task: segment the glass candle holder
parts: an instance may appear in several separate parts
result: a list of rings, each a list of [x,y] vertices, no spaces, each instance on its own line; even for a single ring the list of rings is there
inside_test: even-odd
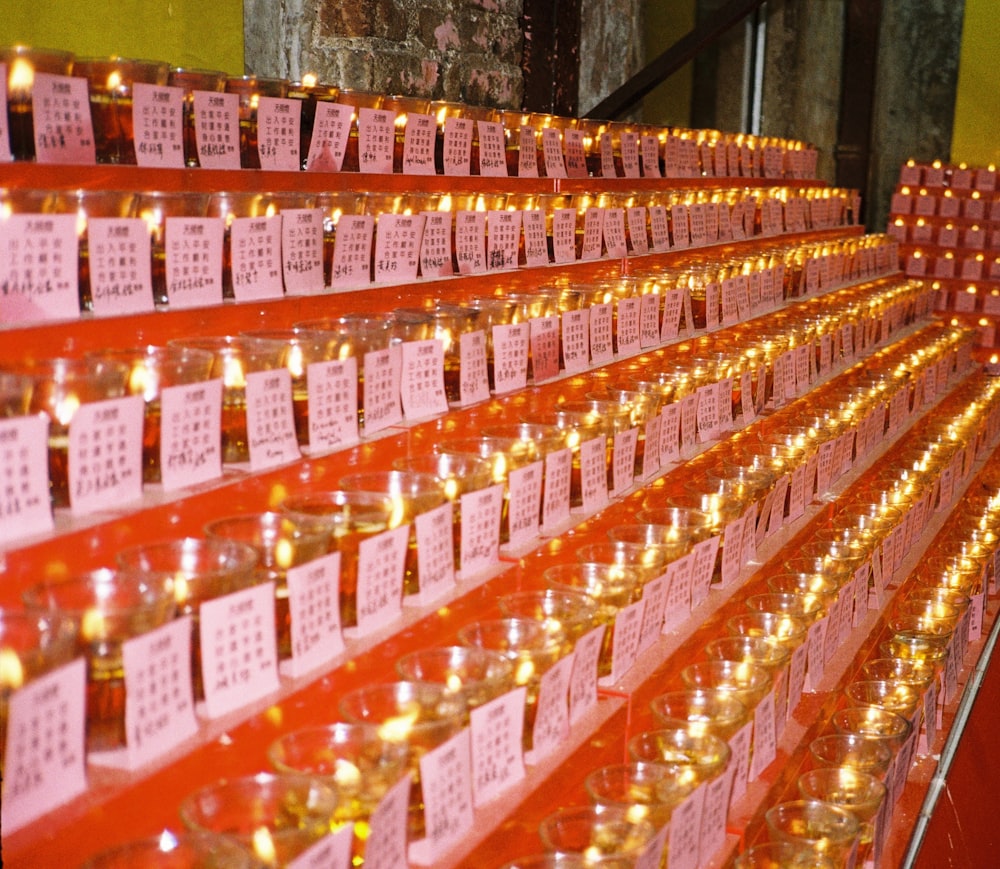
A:
[[[15,160],[35,160],[34,122],[32,97],[35,72],[69,76],[72,71],[75,55],[70,52],[31,47],[23,45],[0,47],[0,62],[5,63],[7,72],[6,97],[11,152]]]
[[[239,98],[239,134],[241,167],[245,169],[261,169],[261,164],[258,141],[257,114],[260,97],[283,98],[287,96],[289,86],[287,80],[276,78],[269,78],[253,75],[227,76],[225,83],[225,92],[236,93]]]
[[[835,865],[826,856],[817,853],[808,848],[786,842],[768,842],[751,846],[736,856],[733,869],[835,869]]]
[[[89,751],[109,750],[126,745],[125,714],[125,675],[122,647],[124,642],[160,626],[173,617],[176,608],[170,575],[100,569],[63,580],[41,582],[28,588],[23,595],[25,606],[36,615],[47,614],[71,619],[76,629],[76,650],[87,662],[86,695],[86,742]]]
[[[751,611],[732,617],[726,621],[726,630],[730,635],[741,636],[762,637],[775,644],[783,646],[792,651],[804,642],[807,634],[807,625],[796,617],[784,614]]]
[[[184,93],[182,117],[184,152],[185,166],[196,167],[200,166],[195,120],[194,91],[221,92],[225,91],[226,74],[220,71],[189,68],[171,68],[168,78],[168,85],[181,88]]]
[[[147,346],[143,348],[127,348],[106,350],[89,356],[96,361],[110,360],[128,367],[127,387],[128,393],[143,396],[144,410],[142,450],[143,481],[147,483],[159,482],[161,478],[161,444],[162,422],[161,398],[164,389],[209,380],[213,359],[210,353],[191,348]]]
[[[898,680],[875,680],[863,679],[850,682],[845,689],[845,694],[852,705],[861,706],[874,706],[895,712],[911,720],[921,699],[921,691],[911,683]]]
[[[909,736],[912,730],[912,723],[902,715],[882,707],[856,705],[837,710],[831,718],[831,724],[838,733],[848,733],[861,735],[869,738],[881,740],[890,747],[894,754]]]
[[[116,845],[102,851],[85,861],[80,869],[255,869],[260,865],[246,849],[236,841],[228,841],[216,835],[194,831],[175,833],[165,829],[161,834]]]
[[[24,416],[28,413],[33,390],[33,381],[30,377],[13,373],[0,371],[0,419]]]
[[[400,746],[407,752],[407,767],[413,781],[410,795],[408,833],[413,840],[422,838],[424,833],[424,806],[419,762],[421,757],[457,733],[466,719],[467,710],[461,697],[449,692],[445,686],[426,682],[399,681],[391,683],[374,684],[352,690],[342,697],[339,704],[340,713],[350,722],[363,723],[376,726],[380,739]]]
[[[505,616],[538,621],[557,636],[563,637],[569,650],[582,635],[598,624],[601,615],[598,603],[585,593],[551,588],[526,590],[501,596],[497,601],[501,612]]]
[[[688,665],[681,670],[681,678],[685,685],[691,688],[705,688],[730,692],[746,706],[748,710],[754,708],[772,686],[771,674],[762,666],[746,661],[712,660],[696,662]]]
[[[920,661],[935,666],[942,666],[948,654],[948,641],[941,638],[911,634],[897,634],[880,644],[879,649],[880,654],[886,657],[901,658]]]
[[[127,368],[120,363],[105,359],[50,358],[26,360],[9,369],[14,373],[31,378],[33,385],[28,409],[30,413],[44,413],[49,419],[48,448],[48,474],[52,506],[62,507],[70,505],[69,476],[69,438],[70,426],[77,411],[82,404],[121,397],[126,394]]]
[[[166,192],[145,192],[137,194],[135,202],[135,215],[144,221],[151,243],[151,279],[153,290],[153,301],[156,306],[163,307],[169,304],[167,289],[166,264],[166,235],[168,218],[179,217],[205,217],[209,198],[206,194],[190,191],[168,191]]]
[[[650,704],[652,714],[660,728],[671,729],[683,728],[696,735],[708,733],[728,741],[748,720],[749,714],[745,705],[730,692],[711,689],[694,689],[667,692],[654,697]]]
[[[497,697],[513,685],[513,664],[499,652],[468,646],[438,646],[419,650],[402,656],[396,663],[396,670],[402,679],[417,682],[427,682],[444,685],[447,691],[455,695],[471,710]]]
[[[585,777],[584,786],[592,803],[599,808],[622,810],[633,820],[647,820],[658,830],[668,824],[674,809],[689,796],[696,786],[693,782],[684,780],[677,770],[665,765],[637,762],[627,762],[600,767]]]
[[[166,85],[170,70],[168,62],[116,57],[102,58],[77,58],[73,67],[73,74],[88,79],[91,115],[94,131],[97,163],[133,164],[137,163],[133,121],[133,86],[136,82],[161,86]]]
[[[119,552],[116,559],[119,568],[129,572],[145,572],[155,576],[166,575],[172,578],[173,593],[178,615],[190,615],[192,619],[192,680],[195,700],[204,699],[204,687],[202,679],[199,612],[202,602],[248,587],[255,581],[258,556],[253,548],[233,541],[211,540],[189,537],[137,544]]]
[[[762,637],[740,636],[717,637],[705,645],[705,656],[711,660],[726,660],[738,662],[748,661],[764,668],[774,676],[781,670],[789,665],[792,653],[786,648],[771,642]]]
[[[326,553],[328,549],[328,537],[324,530],[314,524],[304,525],[297,523],[287,515],[276,512],[258,512],[221,517],[207,524],[204,529],[207,538],[235,541],[251,547],[257,554],[260,581],[272,581],[275,585],[275,614],[277,643],[279,659],[288,659],[292,653],[291,620],[287,574],[288,569],[304,564]]]
[[[834,805],[813,799],[803,799],[779,803],[766,811],[765,818],[771,839],[800,847],[804,846],[828,858],[838,867],[846,866],[860,834],[860,824],[851,813]]]
[[[340,89],[334,85],[316,81],[315,76],[306,74],[301,81],[289,82],[288,98],[301,101],[302,105],[300,119],[300,147],[301,169],[306,170],[309,166],[309,159],[317,109],[319,102],[336,102]]]
[[[696,785],[715,778],[724,771],[730,760],[731,752],[729,745],[719,737],[709,733],[695,734],[684,728],[664,728],[638,733],[629,740],[627,746],[629,756],[633,761],[669,765],[682,774],[682,780]]]
[[[574,551],[577,562],[599,564],[626,568],[634,573],[639,587],[663,574],[666,569],[666,557],[663,552],[652,549],[641,549],[609,541],[584,545]]]
[[[879,777],[883,777],[887,771],[893,755],[889,746],[884,741],[855,733],[834,733],[817,737],[809,745],[810,754],[817,767],[845,767]]]
[[[631,818],[626,810],[592,806],[569,806],[558,809],[543,819],[539,826],[539,834],[544,848],[552,853],[577,855],[583,858],[587,865],[625,869],[638,866],[638,862],[655,837],[657,830],[649,821]]]
[[[279,509],[302,527],[319,529],[326,535],[328,551],[341,553],[339,600],[342,627],[357,626],[357,575],[360,545],[362,541],[375,535],[399,526],[405,519],[398,503],[382,494],[366,492],[331,491],[293,495],[281,502]]]
[[[913,686],[921,692],[926,689],[934,678],[936,673],[936,668],[931,663],[910,658],[884,657],[867,660],[862,667],[862,676],[864,680],[881,681],[900,681]]]
[[[500,869],[586,869],[589,865],[581,855],[554,853],[539,853],[522,856],[504,864]]]
[[[800,776],[797,783],[802,798],[819,800],[846,810],[856,818],[860,825],[859,842],[862,849],[866,851],[873,838],[875,817],[886,795],[886,785],[873,775],[846,767],[834,767],[810,770]]]
[[[766,592],[748,596],[744,602],[745,606],[752,611],[773,613],[781,615],[789,615],[796,618],[806,624],[812,624],[826,613],[827,599],[811,593]]]
[[[335,790],[310,776],[261,774],[219,781],[186,796],[179,807],[180,818],[189,830],[214,834],[238,842],[266,867],[281,867],[287,865],[330,832],[338,802]]]
[[[71,618],[47,612],[40,613],[0,608],[0,775],[4,770],[7,739],[8,705],[12,695],[34,679],[72,660],[76,653],[76,625]]]

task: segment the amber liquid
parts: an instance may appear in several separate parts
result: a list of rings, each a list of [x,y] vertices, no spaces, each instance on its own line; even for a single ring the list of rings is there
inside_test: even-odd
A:
[[[51,423],[48,445],[49,487],[51,502],[53,507],[68,507],[70,503],[69,488],[69,460],[68,456],[69,440],[68,428],[58,426],[56,423]]]
[[[86,742],[88,751],[107,750],[126,746],[125,711],[125,672],[120,647],[111,650],[109,642],[102,642],[80,651],[88,660],[86,696]]]
[[[299,446],[305,446],[309,444],[309,410],[307,390],[305,384],[294,383],[293,388],[293,399],[292,403],[293,417],[297,440]]]
[[[226,392],[223,403],[221,418],[222,436],[221,435],[222,459],[223,463],[237,463],[249,461],[250,456],[248,439],[245,391],[241,389],[235,389],[229,388]]]
[[[95,141],[96,158],[98,163],[123,164],[135,165],[136,161],[134,145],[133,106],[131,97],[117,98],[109,94],[91,93],[90,99]]]

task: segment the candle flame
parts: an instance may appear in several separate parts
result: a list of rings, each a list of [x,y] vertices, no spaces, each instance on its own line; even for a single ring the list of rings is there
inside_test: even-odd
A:
[[[252,833],[252,846],[254,854],[264,863],[272,866],[276,858],[276,849],[270,831],[265,827],[259,827]]]
[[[0,690],[16,690],[24,684],[24,669],[20,659],[13,650],[4,647],[0,651]]]
[[[82,636],[86,641],[91,642],[102,639],[106,633],[106,627],[104,615],[98,608],[89,608],[84,614],[82,618],[80,631]]]
[[[389,718],[378,727],[378,735],[380,739],[395,743],[403,743],[407,741],[410,732],[413,728],[419,715],[419,710],[415,709],[411,712]]]

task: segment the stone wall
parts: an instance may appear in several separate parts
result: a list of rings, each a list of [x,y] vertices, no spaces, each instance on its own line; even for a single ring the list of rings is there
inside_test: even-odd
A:
[[[245,64],[248,72],[298,79],[305,73],[315,73],[321,81],[362,90],[463,101],[467,103],[500,107],[520,107],[523,90],[521,68],[522,35],[520,21],[523,0],[244,0]]]

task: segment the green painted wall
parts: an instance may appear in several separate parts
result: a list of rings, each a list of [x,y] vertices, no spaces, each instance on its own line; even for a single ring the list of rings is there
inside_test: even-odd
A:
[[[951,160],[977,166],[1000,163],[1000,92],[996,62],[997,46],[1000,42],[1000,4],[995,0],[966,0],[952,141]]]
[[[646,63],[650,62],[693,29],[695,22],[695,0],[645,0],[644,11]],[[685,127],[691,125],[692,64],[689,63],[648,94],[643,101],[643,120],[648,123],[655,123]]]
[[[243,0],[65,0],[14,0],[5,4],[0,17],[0,45],[17,43],[73,51],[79,56],[119,55],[168,61],[175,66],[197,67],[222,70],[235,75],[243,73]]]

